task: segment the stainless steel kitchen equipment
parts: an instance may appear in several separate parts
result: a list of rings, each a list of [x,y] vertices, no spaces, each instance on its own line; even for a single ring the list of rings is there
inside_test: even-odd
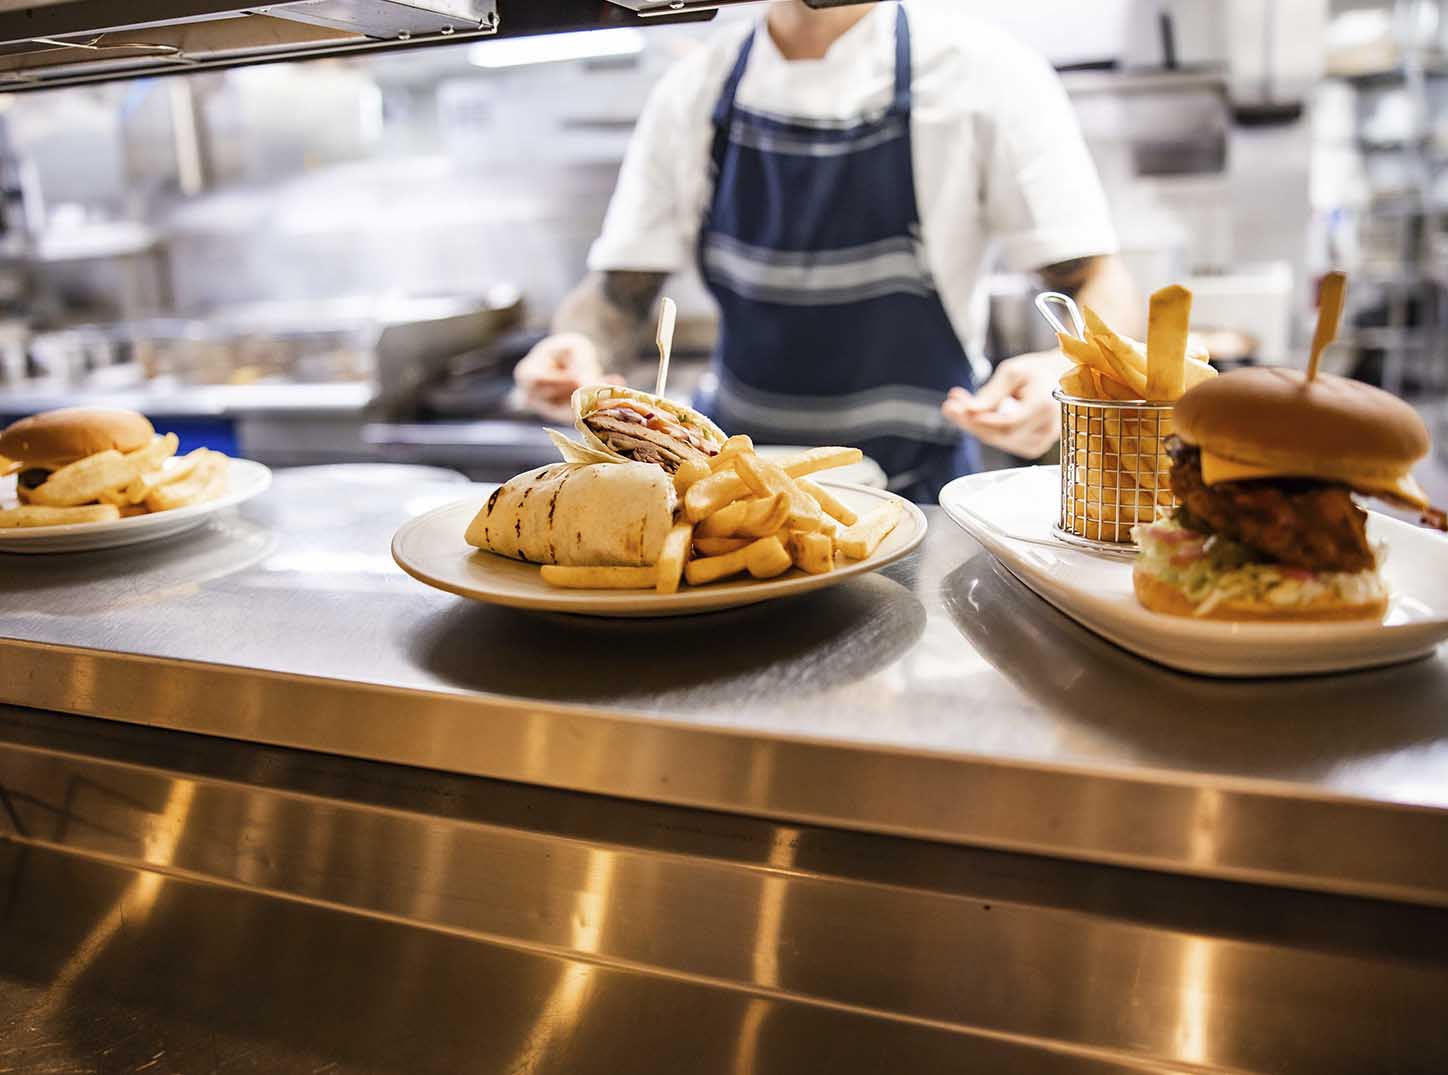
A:
[[[1159,509],[1175,507],[1169,481],[1169,463],[1163,444],[1171,433],[1174,404],[1078,398],[1057,389],[1052,392],[1061,409],[1060,507],[1054,532],[1060,540],[1101,552],[1134,557],[1136,549],[1131,530],[1138,522],[1150,523]]]
[[[471,39],[576,31],[613,26],[710,18],[717,7],[742,0],[655,4],[607,3],[602,0],[279,0],[259,6],[228,0],[73,0],[46,3],[0,0],[0,89],[16,90],[352,53],[451,44]],[[809,0],[830,7],[834,0]]]
[[[221,309],[206,319],[156,318],[107,325],[79,326],[35,337],[28,376],[0,383],[0,422],[56,407],[82,404],[138,408],[179,433],[190,446],[202,444],[276,465],[355,461],[375,454],[361,433],[369,422],[415,414],[420,393],[455,354],[484,344],[519,320],[522,308],[516,288],[499,284],[482,295],[351,298],[328,302],[269,302]]]

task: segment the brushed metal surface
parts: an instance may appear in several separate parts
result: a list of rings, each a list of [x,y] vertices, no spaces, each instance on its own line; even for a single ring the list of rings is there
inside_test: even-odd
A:
[[[1342,677],[1231,683],[1176,674],[1127,655],[1059,616],[996,567],[977,545],[936,513],[922,550],[882,573],[797,600],[676,622],[603,621],[535,616],[474,604],[422,588],[391,564],[387,542],[400,520],[456,498],[460,490],[370,468],[353,479],[335,469],[281,473],[268,495],[210,529],[154,546],[69,557],[0,559],[0,701],[492,777],[783,818],[1211,875],[1266,880],[1419,901],[1448,902],[1448,657]]]
[[[1448,1067],[1448,911],[754,820],[257,746],[0,707],[0,1032],[0,1069],[30,1072],[120,1071],[669,1073],[925,1072],[1440,1072]]]

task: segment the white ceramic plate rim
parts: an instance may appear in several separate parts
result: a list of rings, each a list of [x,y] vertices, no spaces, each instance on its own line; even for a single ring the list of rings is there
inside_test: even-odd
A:
[[[479,501],[475,495],[433,509],[404,523],[394,535],[391,547],[394,560],[403,571],[424,584],[455,595],[494,604],[536,611],[558,612],[607,617],[638,617],[714,611],[800,594],[827,587],[876,570],[911,554],[923,540],[928,524],[924,513],[913,503],[887,491],[860,485],[825,481],[820,483],[882,501],[896,500],[905,509],[888,550],[820,575],[809,575],[793,570],[785,576],[766,580],[744,579],[694,588],[684,586],[674,595],[660,595],[644,590],[564,590],[527,594],[460,585],[434,575],[406,558],[401,547],[416,530],[434,525],[437,517],[452,514],[467,506],[471,512]],[[892,542],[903,526],[914,527],[903,542]],[[506,570],[525,565],[498,556]],[[459,527],[457,536],[460,553],[467,549]]]
[[[205,516],[243,502],[263,493],[271,485],[272,475],[270,469],[258,462],[233,457],[228,459],[230,488],[227,494],[217,499],[172,510],[97,522],[75,523],[38,527],[20,527],[0,529],[0,547],[81,535],[96,536],[133,533],[152,528],[171,529],[171,525],[189,519]]]

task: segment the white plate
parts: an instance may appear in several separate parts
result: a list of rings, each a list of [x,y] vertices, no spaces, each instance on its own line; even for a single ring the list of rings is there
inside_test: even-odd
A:
[[[1150,612],[1137,602],[1132,592],[1131,562],[1067,546],[1050,535],[1059,504],[1059,475],[1057,467],[1031,467],[973,475],[955,480],[944,488],[939,501],[945,512],[989,550],[1014,576],[1067,616],[1133,653],[1183,671],[1233,677],[1324,673],[1384,665],[1429,655],[1448,635],[1448,538],[1377,513],[1369,513],[1369,537],[1389,547],[1383,571],[1393,595],[1384,622],[1312,623],[1234,623],[1196,620]]]
[[[860,462],[830,469],[828,479],[831,483],[859,485],[883,490],[887,485],[887,475],[878,462],[866,455]],[[755,450],[763,458],[775,461],[791,459],[808,450],[806,446],[760,445]]]
[[[839,499],[861,515],[886,500],[898,501],[905,510],[900,522],[869,559],[845,564],[823,575],[811,575],[795,570],[772,580],[738,579],[700,587],[682,586],[676,594],[660,595],[650,591],[569,590],[552,587],[543,581],[537,567],[476,549],[463,542],[464,531],[485,500],[480,495],[438,508],[406,522],[393,537],[392,554],[399,566],[416,579],[441,590],[490,603],[526,609],[610,617],[656,617],[692,614],[746,605],[820,589],[872,571],[905,556],[918,546],[926,533],[926,518],[916,505],[883,490],[829,483]]]
[[[260,494],[270,486],[272,472],[263,465],[249,460],[229,459],[229,492],[219,499],[167,511],[122,518],[112,521],[0,529],[0,552],[21,553],[50,553],[84,551],[123,546],[170,536],[201,525],[212,515]],[[14,499],[13,478],[0,485],[0,504],[10,506]]]

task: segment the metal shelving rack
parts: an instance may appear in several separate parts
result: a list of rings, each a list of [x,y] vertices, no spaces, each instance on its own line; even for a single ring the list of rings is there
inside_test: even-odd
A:
[[[1448,171],[1448,148],[1435,128],[1434,88],[1448,82],[1448,55],[1421,30],[1425,23],[1441,27],[1448,13],[1442,0],[1395,0],[1394,21],[1398,29],[1399,61],[1396,67],[1360,74],[1330,76],[1353,87],[1360,126],[1368,99],[1387,92],[1403,93],[1409,108],[1409,136],[1385,142],[1358,135],[1357,150],[1369,162],[1374,158],[1391,158],[1403,180],[1390,196],[1374,196],[1359,217],[1359,233],[1371,239],[1375,252],[1354,275],[1358,299],[1348,316],[1374,305],[1385,308],[1386,325],[1360,327],[1346,337],[1360,352],[1378,350],[1383,354],[1382,385],[1390,391],[1441,402],[1448,389],[1448,209],[1440,187]],[[1447,429],[1434,438],[1442,445]],[[1448,424],[1448,414],[1438,424]]]

